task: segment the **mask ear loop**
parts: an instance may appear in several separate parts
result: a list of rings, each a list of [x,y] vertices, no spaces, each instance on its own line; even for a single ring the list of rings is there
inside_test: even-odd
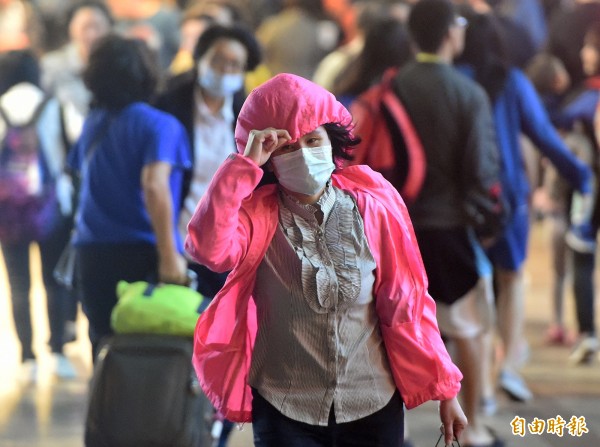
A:
[[[443,432],[439,437],[437,443],[436,441],[435,447],[438,447],[440,443],[444,436]],[[452,447],[456,441],[457,447],[461,447],[459,442],[457,438],[453,438],[455,439],[452,442]]]

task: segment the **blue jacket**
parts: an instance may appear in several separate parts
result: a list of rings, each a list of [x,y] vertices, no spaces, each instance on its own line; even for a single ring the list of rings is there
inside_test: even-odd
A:
[[[587,129],[593,129],[596,110],[597,105],[600,99],[600,77],[588,79],[583,85],[583,89],[571,100],[564,105],[561,110],[552,116],[554,124],[559,128],[571,130],[575,122],[579,121],[583,123]]]

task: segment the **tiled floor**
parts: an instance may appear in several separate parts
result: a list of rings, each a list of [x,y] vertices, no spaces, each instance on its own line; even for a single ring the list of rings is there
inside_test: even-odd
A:
[[[544,332],[551,313],[550,288],[551,279],[547,224],[538,224],[533,231],[529,262],[527,269],[527,339],[530,346],[531,358],[523,373],[536,397],[530,404],[511,403],[502,395],[498,396],[500,406],[497,414],[487,421],[510,447],[600,447],[600,363],[582,367],[567,366],[568,348],[546,347],[543,342]],[[38,352],[44,353],[40,356],[41,372],[36,385],[19,386],[18,351],[7,298],[5,273],[0,270],[0,447],[81,447],[87,388],[90,372],[89,344],[85,338],[86,325],[84,317],[79,320],[79,341],[67,346],[66,353],[77,367],[80,376],[74,381],[62,382],[55,380],[48,372],[50,357],[44,350],[44,341],[47,334],[47,322],[43,319],[44,299],[39,283],[39,274],[34,275],[34,314]],[[530,423],[536,418],[547,420],[560,416],[568,422],[572,416],[584,418],[589,432],[579,437],[564,433],[563,437],[546,432],[538,436],[527,432],[523,438],[512,433],[511,422],[517,416]],[[413,443],[418,447],[431,447],[436,443],[439,424],[434,403],[429,403],[407,413]],[[241,432],[235,430],[230,442],[230,447],[252,447],[251,426],[247,424]],[[568,322],[573,322],[572,299],[568,296],[566,306]]]

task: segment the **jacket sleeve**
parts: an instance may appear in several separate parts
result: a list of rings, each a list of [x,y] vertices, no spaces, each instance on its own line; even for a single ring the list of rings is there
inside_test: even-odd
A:
[[[462,123],[465,141],[459,168],[460,172],[458,179],[461,183],[463,212],[466,219],[465,223],[473,227],[479,237],[495,238],[503,228],[507,214],[507,205],[503,199],[500,177],[500,157],[493,122],[491,109],[486,95],[480,87],[475,87],[465,97],[469,99],[463,104],[463,118]]]
[[[490,185],[499,181],[499,155],[493,121],[491,107],[483,90],[478,87],[469,95],[470,99],[463,109],[466,113],[465,120],[462,124],[465,128],[465,144],[462,163],[462,179],[467,191],[470,187],[488,190]]]
[[[216,172],[206,192],[200,201],[187,227],[188,231],[185,242],[185,249],[194,260],[214,271],[221,272],[232,270],[246,254],[249,245],[252,229],[252,223],[249,216],[243,208],[242,203],[250,197],[263,175],[263,171],[249,159],[238,154],[234,154],[229,157]]]
[[[590,192],[591,184],[591,172],[589,168],[572,154],[561,139],[551,122],[536,92],[530,82],[522,73],[515,71],[513,73],[521,121],[521,126],[524,132],[536,146],[552,163],[563,177],[575,188],[584,193]]]
[[[366,178],[367,194],[358,194],[357,199],[365,224],[365,230],[370,247],[377,262],[377,276],[375,285],[376,309],[393,377],[407,407],[413,408],[429,400],[444,400],[456,396],[460,389],[461,373],[452,362],[441,338],[435,313],[435,303],[427,291],[427,278],[407,209],[396,189],[378,174],[371,171]],[[363,168],[357,166],[346,170]]]
[[[588,123],[593,119],[593,111],[598,100],[598,93],[592,90],[584,90],[571,102],[566,105],[551,117],[553,123],[557,128],[567,130],[572,130],[576,122],[580,121]]]
[[[404,205],[402,211],[403,219],[399,221],[387,218],[382,233],[388,235],[381,243],[384,248],[381,254],[380,279],[376,292],[377,298],[377,312],[380,317],[382,331],[395,382],[401,392],[407,408],[413,408],[429,400],[445,400],[455,397],[460,389],[461,373],[452,362],[441,337],[437,324],[434,301],[427,292],[427,282],[416,240]]]

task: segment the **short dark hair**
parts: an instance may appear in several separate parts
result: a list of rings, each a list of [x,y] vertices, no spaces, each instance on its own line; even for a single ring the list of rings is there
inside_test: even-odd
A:
[[[338,123],[327,123],[322,125],[326,131],[331,142],[332,148],[332,155],[335,160],[351,160],[354,158],[352,154],[352,148],[361,142],[361,138],[352,134],[352,125],[346,125]]]
[[[106,18],[111,26],[114,24],[114,19],[108,7],[103,3],[97,0],[84,0],[73,4],[66,14],[66,18],[65,22],[68,27],[77,13],[81,10],[87,8],[92,8],[97,10],[103,14]]]
[[[246,48],[248,55],[247,59],[246,70],[250,71],[254,70],[261,60],[261,47],[251,31],[240,25],[235,25],[230,27],[226,27],[221,25],[213,25],[205,30],[199,39],[194,50],[194,59],[197,63],[218,39],[236,40]]]
[[[421,0],[412,7],[408,20],[408,27],[411,36],[421,51],[433,53],[438,51],[447,33],[455,19],[456,15],[454,5],[448,0]]]
[[[30,83],[39,87],[40,85],[40,69],[38,61],[33,52],[29,50],[15,50],[0,54],[0,95],[2,95],[15,85],[25,82]]]
[[[88,65],[84,71],[83,78],[85,84],[93,95],[92,106],[115,110],[119,110],[134,102],[147,102],[151,100],[157,86],[158,76],[156,58],[154,54],[142,40],[127,38],[114,34],[110,34],[98,40],[91,52]]]

